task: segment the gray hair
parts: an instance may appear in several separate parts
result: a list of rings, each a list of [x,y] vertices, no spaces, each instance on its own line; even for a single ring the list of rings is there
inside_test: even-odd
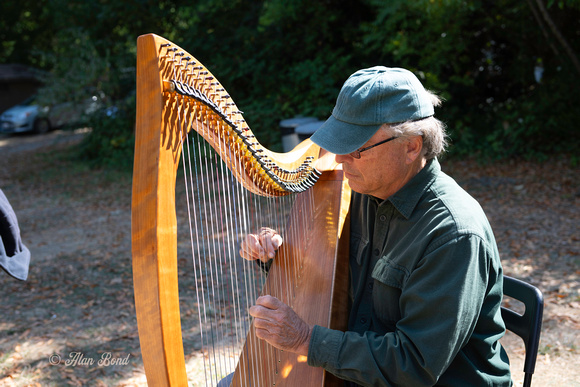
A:
[[[399,137],[414,136],[421,136],[423,140],[422,156],[427,160],[437,157],[443,153],[448,144],[447,139],[447,134],[445,130],[445,124],[432,116],[423,119],[394,124],[385,124],[382,128]],[[442,101],[438,96],[427,90],[431,98],[434,107],[439,106]]]

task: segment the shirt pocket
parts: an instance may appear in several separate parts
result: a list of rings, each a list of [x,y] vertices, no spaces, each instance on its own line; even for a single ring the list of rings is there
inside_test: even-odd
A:
[[[372,278],[374,279],[372,296],[374,316],[380,326],[379,329],[386,331],[394,331],[396,324],[402,317],[399,302],[402,290],[408,276],[408,270],[402,266],[396,264],[384,258],[378,260],[372,272]]]
[[[364,238],[364,237],[358,234],[352,234],[350,240],[350,261],[352,262],[354,258],[359,266],[362,264],[363,257],[366,257],[369,243],[368,238]]]

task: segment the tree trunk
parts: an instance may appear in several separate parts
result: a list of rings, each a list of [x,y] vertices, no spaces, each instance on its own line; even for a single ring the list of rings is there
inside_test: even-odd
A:
[[[574,66],[580,75],[580,62],[578,58],[570,46],[553,21],[543,3],[542,0],[536,0],[536,3],[541,14],[543,18],[551,30],[570,58]]]

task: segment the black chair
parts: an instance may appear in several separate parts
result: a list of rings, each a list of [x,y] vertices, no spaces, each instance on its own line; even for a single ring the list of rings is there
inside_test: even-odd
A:
[[[524,374],[525,372],[523,387],[530,387],[538,352],[543,314],[543,296],[540,290],[533,286],[525,282],[505,275],[503,285],[504,295],[512,298],[521,302],[525,305],[525,311],[522,315],[504,306],[501,307],[502,317],[506,325],[506,329],[511,331],[523,339],[525,346]]]

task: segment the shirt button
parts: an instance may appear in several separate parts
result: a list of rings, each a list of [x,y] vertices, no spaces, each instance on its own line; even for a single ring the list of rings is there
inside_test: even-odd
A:
[[[367,320],[366,318],[361,318],[360,321],[362,324],[365,324]]]
[[[385,215],[380,215],[380,220],[381,222],[385,222],[387,218],[386,217]]]
[[[377,249],[376,248],[373,252],[375,256],[378,256],[380,253],[381,252]]]
[[[372,282],[368,284],[368,289],[371,290],[373,289],[373,283]]]

